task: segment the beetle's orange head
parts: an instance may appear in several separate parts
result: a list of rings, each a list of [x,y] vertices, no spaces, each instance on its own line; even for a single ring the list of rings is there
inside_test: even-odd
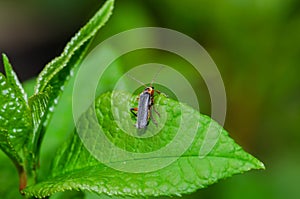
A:
[[[150,87],[146,87],[144,91],[148,92],[151,96],[152,95],[154,94],[154,87],[152,86]]]

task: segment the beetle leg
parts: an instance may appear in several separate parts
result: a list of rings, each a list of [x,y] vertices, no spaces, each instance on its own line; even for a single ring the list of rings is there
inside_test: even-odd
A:
[[[151,113],[150,117],[153,122],[156,126],[157,128],[158,126],[158,124],[156,120]]]
[[[154,106],[151,106],[150,109],[150,114],[149,114],[151,119],[156,126],[157,128],[158,124],[156,120],[153,116],[152,113],[152,109],[157,113],[158,113],[159,117],[160,115],[159,114],[155,109]]]
[[[139,108],[130,108],[131,113],[136,117],[137,117],[136,111],[137,113],[138,109]]]
[[[153,104],[153,109],[156,114],[160,117],[160,113],[156,110],[155,106]]]

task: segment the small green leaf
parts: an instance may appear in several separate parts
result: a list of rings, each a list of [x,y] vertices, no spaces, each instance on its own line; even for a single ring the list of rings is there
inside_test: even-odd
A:
[[[49,97],[51,93],[51,87],[48,87],[45,91],[35,94],[29,98],[28,104],[31,110],[32,115],[33,127],[34,127],[32,135],[30,137],[31,141],[30,143],[32,147],[33,148],[31,148],[33,152],[38,153],[37,149],[39,145],[40,145],[42,140],[40,134],[42,130],[43,125],[42,125],[47,115],[46,115],[48,108]]]
[[[30,110],[27,104],[27,98],[23,88],[22,87],[7,58],[3,53],[3,59],[6,75],[6,77],[0,73],[0,112],[0,129],[2,129],[0,133],[2,142],[0,144],[2,149],[12,158],[15,163],[16,160],[20,164],[21,158],[24,159],[24,155],[23,146],[27,143],[29,135],[32,130],[32,123]],[[17,151],[18,155],[15,155]],[[12,150],[7,150],[10,148]]]
[[[52,175],[46,180],[42,181],[35,185],[27,187],[23,192],[28,196],[43,197],[67,190],[84,190],[111,195],[145,196],[178,195],[194,192],[198,189],[203,188],[227,177],[253,169],[263,169],[264,165],[258,160],[246,152],[230,138],[225,130],[209,117],[203,115],[186,105],[160,95],[155,98],[155,105],[161,116],[156,118],[158,126],[150,122],[145,137],[137,137],[134,125],[135,120],[128,115],[129,107],[134,107],[136,97],[128,93],[118,91],[113,93],[105,93],[98,98],[95,103],[96,110],[93,105],[80,119],[77,128],[81,138],[85,141],[84,145],[77,133],[62,147],[53,163]],[[210,152],[204,157],[198,153],[204,143],[205,138],[211,126],[218,135],[215,146],[210,150],[204,149]],[[140,159],[120,156],[116,159],[118,149],[140,155]],[[99,125],[114,148],[100,148],[107,145],[105,141],[97,130]],[[138,172],[141,168],[146,170],[150,168],[152,164],[158,165],[169,161],[171,159],[175,159],[159,169],[142,172]],[[153,151],[155,152],[170,145],[174,142],[176,147],[153,156],[146,156]],[[187,144],[188,147],[178,156],[174,156],[174,151]],[[130,165],[131,172],[116,168],[125,168],[124,165]],[[179,129],[184,132],[183,136],[177,136]],[[157,134],[153,134],[156,128],[160,129]],[[97,161],[102,158],[108,161]],[[97,118],[92,117],[96,113]],[[192,136],[194,129],[196,134]],[[85,146],[90,147],[88,151]],[[129,130],[124,133],[124,129]]]

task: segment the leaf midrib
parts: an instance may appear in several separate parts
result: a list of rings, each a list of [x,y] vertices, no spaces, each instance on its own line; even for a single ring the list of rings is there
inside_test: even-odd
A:
[[[122,163],[125,161],[126,162],[130,162],[142,160],[160,159],[173,158],[178,158],[176,161],[180,158],[187,158],[185,159],[193,158],[197,158],[200,160],[208,160],[206,159],[201,158],[197,155],[184,155],[182,156],[167,156],[159,157],[143,158],[139,158],[132,160],[125,160],[112,162],[108,162],[111,164]],[[100,166],[104,168],[108,168],[109,167],[99,161],[100,164],[95,164],[89,165],[76,169],[72,169],[71,171],[67,171],[63,173],[61,173],[61,175],[66,175],[79,172],[83,170],[85,171],[91,169],[89,168],[94,168],[98,166]],[[228,159],[232,160],[241,161],[241,162],[251,164],[254,168],[258,166],[257,164],[254,164],[242,158],[231,157],[227,156],[209,155],[208,155],[204,158],[213,158]],[[58,174],[54,176],[55,177],[53,178],[61,176]],[[174,160],[173,164],[175,162]],[[51,180],[51,177],[50,178]]]

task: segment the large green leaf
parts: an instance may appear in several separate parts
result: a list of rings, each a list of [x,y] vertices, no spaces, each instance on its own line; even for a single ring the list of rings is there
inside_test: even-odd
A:
[[[79,134],[75,133],[72,137],[60,150],[54,162],[51,176],[47,179],[25,189],[24,193],[29,196],[44,197],[60,191],[71,190],[85,190],[112,195],[147,196],[170,195],[179,195],[193,192],[199,188],[203,188],[224,178],[253,169],[261,169],[265,166],[258,160],[246,152],[230,138],[225,130],[209,117],[205,116],[188,106],[161,95],[155,98],[155,106],[161,117],[155,116],[158,126],[151,122],[145,134],[138,138],[134,126],[135,119],[129,116],[128,108],[136,105],[135,100],[137,96],[132,96],[128,93],[118,91],[101,95],[92,107],[81,117],[77,126]],[[201,148],[210,130],[214,131],[214,135],[218,135],[216,143],[211,150]],[[114,148],[100,148],[108,146],[99,129],[101,129]],[[134,157],[117,155],[119,149],[132,153]],[[199,153],[199,149],[210,152],[206,155]],[[173,144],[175,148],[159,151]],[[155,169],[150,168],[161,164],[166,165]],[[177,149],[186,149],[183,151],[178,153]],[[152,156],[150,152],[157,152]],[[146,171],[139,173],[141,169]],[[186,145],[188,148],[181,147]],[[122,129],[126,129],[125,133]],[[85,141],[83,145],[82,139]]]
[[[48,64],[45,67],[38,77],[35,89],[35,94],[29,99],[31,110],[32,108],[34,119],[34,130],[32,142],[34,147],[33,151],[38,151],[44,134],[43,126],[46,126],[55,107],[67,81],[72,74],[74,69],[81,63],[88,50],[90,44],[93,38],[100,28],[105,24],[112,12],[114,0],[108,0],[83,28],[81,28],[66,46],[63,51],[63,53]]]

